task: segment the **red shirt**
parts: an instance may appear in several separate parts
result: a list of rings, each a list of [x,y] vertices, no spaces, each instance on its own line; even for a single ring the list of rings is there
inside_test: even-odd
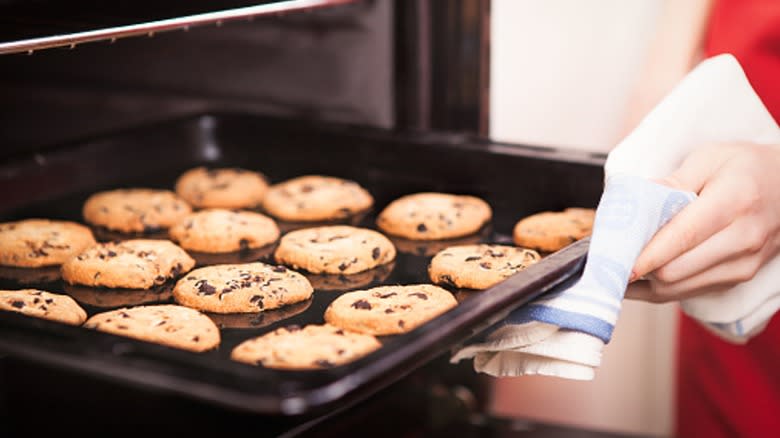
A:
[[[683,437],[745,436],[749,437],[780,436],[780,314],[776,314],[766,329],[743,346],[728,343],[711,334],[690,318],[683,315],[678,349],[677,398],[677,435]],[[780,0],[716,0],[705,42],[706,55],[711,56],[723,53],[732,53],[741,63],[750,82],[775,119],[780,121]]]

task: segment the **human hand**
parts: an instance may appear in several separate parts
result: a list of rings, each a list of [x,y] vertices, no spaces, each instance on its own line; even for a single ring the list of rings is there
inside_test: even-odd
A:
[[[780,147],[745,143],[696,149],[676,171],[659,182],[668,186],[697,193],[699,197],[686,207],[655,235],[641,253],[632,271],[632,280],[647,275],[649,281],[630,286],[625,298],[659,302],[678,300],[717,290],[726,290],[753,277],[758,270],[780,250]]]

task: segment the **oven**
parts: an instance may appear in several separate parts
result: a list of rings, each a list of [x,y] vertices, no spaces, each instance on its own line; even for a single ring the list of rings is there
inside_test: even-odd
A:
[[[0,184],[2,221],[38,217],[81,221],[81,206],[89,194],[108,188],[137,186],[170,188],[180,172],[197,165],[242,167],[259,170],[275,182],[303,174],[325,174],[356,180],[374,195],[375,207],[354,223],[371,228],[380,208],[402,195],[426,190],[478,195],[489,202],[494,212],[492,221],[477,234],[459,241],[511,243],[511,228],[519,218],[538,211],[595,206],[601,191],[603,157],[562,149],[498,143],[486,139],[488,112],[489,1],[294,0],[273,2],[199,1],[167,7],[150,1],[120,2],[110,7],[91,1],[45,2],[0,2],[1,51]],[[320,279],[313,298],[302,306],[256,315],[218,319],[223,342],[218,351],[196,354],[0,311],[0,411],[12,431],[23,432],[28,419],[44,414],[48,424],[101,425],[162,425],[186,431],[246,430],[268,436],[577,436],[588,432],[489,416],[490,380],[474,374],[469,363],[448,364],[451,351],[525,303],[576,278],[583,265],[588,241],[579,241],[485,292],[453,290],[459,306],[409,333],[382,338],[382,349],[351,364],[312,372],[278,372],[229,361],[230,348],[244,340],[288,324],[321,323],[325,307],[343,292],[376,285],[427,282],[427,266],[433,253],[454,242],[418,242],[393,239],[399,254],[394,264],[361,277]],[[5,288],[33,287],[72,294],[92,314],[106,308],[94,296],[67,289],[56,273],[16,271],[0,279]],[[129,296],[123,305],[136,305],[146,299]]]

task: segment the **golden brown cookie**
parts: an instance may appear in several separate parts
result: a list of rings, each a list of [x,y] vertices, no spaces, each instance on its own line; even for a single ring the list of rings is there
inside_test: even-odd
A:
[[[207,351],[216,348],[220,342],[220,335],[219,330],[211,319],[196,310],[181,306],[167,304],[120,309],[97,314],[87,320],[83,327],[132,338],[195,352]]]
[[[388,335],[408,332],[452,308],[456,306],[457,302],[451,293],[437,286],[423,284],[403,286],[383,286],[370,289],[345,293],[331,303],[324,314],[326,322],[345,329],[373,335]]]
[[[101,243],[72,258],[62,266],[63,279],[68,283],[96,287],[140,289],[147,289],[165,282],[191,270],[195,262],[185,251],[170,241],[160,240],[134,239],[116,243]]]
[[[311,297],[314,289],[304,276],[283,266],[274,266],[261,263],[249,263],[232,265],[217,265],[196,269],[178,281],[174,289],[174,298],[182,305],[213,313],[253,313],[303,301]]]
[[[231,358],[237,361],[276,369],[303,370],[330,368],[357,360],[382,346],[374,336],[352,332],[327,325],[309,325],[303,328],[293,325],[281,328],[259,337],[248,340],[238,345],[231,354]]]
[[[560,212],[546,212],[538,213],[520,220],[514,227],[513,235],[515,244],[519,246],[531,248],[546,252],[554,252],[578,240],[588,236],[591,232],[595,215],[595,211],[591,209],[575,208],[570,208]]]
[[[96,243],[91,231],[85,226],[72,222],[41,219],[29,219],[19,221],[0,224],[0,265],[30,268],[35,268],[44,266],[59,265]]]
[[[198,167],[189,170],[180,176],[176,183],[175,189],[177,194],[192,206],[198,208],[218,208],[235,209],[254,208],[260,205],[268,189],[268,184],[265,176],[261,173],[239,168],[220,168],[208,169],[204,167]]]
[[[25,289],[21,290],[0,290],[0,310],[16,312],[33,317],[45,319],[72,325],[80,325],[86,320],[87,314],[73,299],[66,295],[58,294],[32,289]]]
[[[415,240],[434,240],[454,238],[474,234],[492,218],[492,212],[490,206],[484,201],[476,197],[441,193],[417,193],[399,198],[389,204],[380,214],[377,219],[377,225],[381,230],[393,235]]]
[[[433,283],[461,288],[478,289],[487,289],[540,260],[540,256],[536,251],[532,250],[502,245],[493,245],[481,244],[449,247],[434,256],[428,268],[430,278]]]
[[[335,273],[352,274],[368,270],[380,265],[390,262],[395,259],[396,252],[394,246],[384,235],[372,230],[341,225],[305,229],[291,232],[284,236],[275,252],[276,261],[298,269],[303,269],[311,273]]]
[[[191,212],[191,207],[171,191],[135,188],[133,189],[120,189],[96,193],[89,197],[83,208],[83,215],[86,221],[90,224],[125,233],[148,233],[168,228],[181,220]]]
[[[185,249],[207,253],[221,253],[260,248],[276,241],[279,237],[280,231],[276,224],[271,218],[258,213],[246,211],[236,211],[221,209],[208,209],[192,213],[186,216],[169,230],[171,238]]]
[[[367,191],[355,182],[333,177],[313,175],[299,177],[274,185],[270,188],[263,201],[263,207],[270,214],[282,220],[303,222],[331,220],[345,218],[368,209],[373,205],[373,198]]]

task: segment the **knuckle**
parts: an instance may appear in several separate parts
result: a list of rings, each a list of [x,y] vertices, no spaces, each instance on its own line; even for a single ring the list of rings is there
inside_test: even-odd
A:
[[[761,266],[760,259],[757,257],[751,257],[735,274],[735,281],[739,283],[747,282],[754,278]]]
[[[743,245],[744,248],[747,253],[754,254],[760,252],[765,245],[768,237],[768,232],[759,226],[753,226],[745,230]]]

